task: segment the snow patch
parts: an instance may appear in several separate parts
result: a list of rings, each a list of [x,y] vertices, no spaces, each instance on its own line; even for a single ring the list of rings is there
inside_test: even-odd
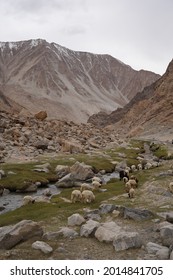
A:
[[[41,39],[32,39],[30,43],[31,47],[35,47],[39,45],[43,40]]]

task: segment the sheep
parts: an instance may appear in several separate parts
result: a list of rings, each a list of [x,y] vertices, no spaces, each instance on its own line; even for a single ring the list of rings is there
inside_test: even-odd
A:
[[[172,194],[173,192],[173,182],[170,182],[169,186],[168,187],[168,192],[169,190]]]
[[[100,182],[98,183],[102,184],[102,182],[101,178],[95,176],[95,177],[92,178],[92,182],[95,181]]]
[[[81,192],[85,190],[93,190],[93,186],[91,186],[91,185],[86,183],[82,183],[80,189]]]
[[[135,165],[131,165],[131,171],[134,172],[137,170]]]
[[[35,199],[31,196],[27,195],[29,196],[24,196],[23,199],[23,205],[33,204],[35,201]]]
[[[127,167],[125,169],[126,177],[129,178],[130,169]]]
[[[94,181],[93,180],[92,185],[95,190],[97,190],[101,187],[101,183],[98,182],[98,181]]]
[[[136,176],[132,175],[131,174],[130,179],[137,181],[136,182],[136,188],[138,186],[138,182],[139,182]],[[133,182],[132,183],[133,185]]]
[[[127,177],[129,180],[129,177],[128,172],[127,172],[124,170],[120,170],[119,173],[119,177],[121,181],[124,177]]]
[[[92,191],[88,190],[84,190],[82,193],[82,201],[85,203],[90,203],[94,201],[95,200],[95,196]]]
[[[146,163],[144,168],[146,169],[144,170],[147,170],[151,168],[152,168],[152,164],[149,162]]]
[[[143,168],[141,163],[140,162],[137,166],[137,168],[140,172]]]
[[[123,177],[123,182],[126,183],[128,182],[128,178],[127,177]]]
[[[131,186],[130,182],[128,181],[125,185],[125,190],[128,194],[129,193]]]
[[[82,200],[82,195],[80,190],[73,190],[71,194],[71,199],[72,203],[79,202]]]
[[[134,188],[130,188],[128,195],[129,195],[129,198],[134,198],[135,194],[135,192]]]
[[[131,179],[128,181],[131,186],[131,187],[136,188],[137,188],[137,183],[135,179]]]

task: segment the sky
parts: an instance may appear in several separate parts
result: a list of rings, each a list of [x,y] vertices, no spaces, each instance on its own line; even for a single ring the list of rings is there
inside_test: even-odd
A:
[[[7,42],[20,41],[39,38],[47,40],[49,43],[53,42],[76,51],[83,51],[101,54],[109,54],[127,64],[137,70],[143,69],[152,71],[161,75],[165,72],[167,67],[173,56],[173,0],[0,0],[0,42]]]

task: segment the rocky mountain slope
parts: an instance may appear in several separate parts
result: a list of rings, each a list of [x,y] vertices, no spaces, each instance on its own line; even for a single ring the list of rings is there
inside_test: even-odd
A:
[[[9,108],[24,112],[35,113],[41,110],[46,110],[49,118],[54,118],[79,122],[86,122],[89,116],[101,111],[109,113],[117,108],[125,105],[140,91],[146,86],[159,78],[159,75],[148,71],[136,71],[129,66],[114,58],[108,55],[99,55],[90,53],[73,51],[54,43],[49,43],[44,40],[43,39],[15,42],[0,42],[0,101],[1,109]]]
[[[122,130],[130,135],[150,134],[157,133],[172,131],[173,118],[173,59],[169,65],[164,75],[158,80],[151,85],[145,88],[142,92],[137,94],[124,108],[117,110],[108,115],[104,114],[96,115],[90,118],[90,122],[96,125],[101,126],[111,125],[116,123],[115,127]]]

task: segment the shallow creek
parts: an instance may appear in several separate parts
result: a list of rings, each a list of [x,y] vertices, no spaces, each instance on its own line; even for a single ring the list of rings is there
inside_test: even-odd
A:
[[[46,188],[38,188],[37,192],[29,193],[19,193],[13,192],[7,193],[5,192],[0,198],[0,209],[4,207],[4,208],[1,212],[0,210],[0,214],[2,214],[9,211],[14,210],[22,206],[23,198],[24,196],[29,195],[34,196],[32,197],[40,196],[42,195],[45,189]],[[54,185],[50,184],[48,186],[52,194],[53,195],[58,194],[62,191],[59,189]]]
[[[4,192],[3,196],[0,197],[0,214],[6,213],[6,212],[14,210],[22,206],[23,201],[23,197],[27,195],[30,195],[34,197],[42,195],[45,189],[46,188],[38,188],[37,192],[29,193],[17,193],[13,192],[9,193],[8,192]],[[102,179],[104,184],[105,184],[111,180],[113,178],[119,178],[119,174],[116,172],[112,172],[114,173],[109,173],[102,175]],[[63,189],[58,189],[55,185],[51,184],[48,185],[52,195],[59,194],[62,190]]]

